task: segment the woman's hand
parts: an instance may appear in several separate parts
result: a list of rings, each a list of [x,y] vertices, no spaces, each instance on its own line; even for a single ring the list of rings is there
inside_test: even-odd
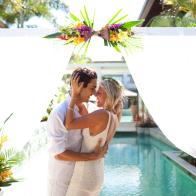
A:
[[[102,140],[101,137],[98,141],[97,145],[96,145],[94,153],[95,157],[94,156],[95,161],[97,159],[103,158],[106,154],[108,150],[108,144],[107,143],[103,144],[105,145],[101,147]]]
[[[71,80],[72,94],[72,98],[76,98],[79,99],[80,98],[80,94],[82,90],[83,86],[83,82],[79,83],[79,79],[80,79],[79,75],[74,76]]]

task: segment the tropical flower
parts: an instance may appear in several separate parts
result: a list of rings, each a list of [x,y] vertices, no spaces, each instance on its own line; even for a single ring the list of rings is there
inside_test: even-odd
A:
[[[4,142],[5,143],[8,139],[8,137],[3,133],[4,131],[4,126],[8,120],[9,120],[12,115],[12,113],[4,122],[2,126],[0,128],[0,187],[9,186],[13,183],[15,182],[19,182],[13,176],[12,168],[20,163],[23,159],[24,158],[22,153],[20,153],[16,152],[13,148],[7,149],[3,149]],[[1,191],[1,187],[0,189]]]
[[[98,31],[94,31],[93,29],[94,19],[94,15],[92,22],[89,18],[88,13],[85,6],[84,7],[84,11],[81,10],[80,12],[82,19],[80,19],[72,13],[71,12],[70,16],[74,21],[75,22],[68,26],[62,27],[59,32],[49,35],[45,36],[45,38],[58,38],[65,41],[66,45],[72,43],[77,46],[78,45],[82,44],[82,45],[79,51],[83,48],[84,48],[84,56],[86,52],[90,43],[91,38],[93,35],[97,35],[102,38],[104,39],[104,45],[106,46],[110,46],[114,47],[119,53],[121,51],[120,48],[121,47],[125,48],[125,50],[129,49],[131,45],[130,39],[134,39],[134,33],[133,33],[131,28],[140,24],[144,21],[143,20],[133,21],[128,21],[123,23],[119,23],[128,16],[127,14],[117,19],[117,16],[121,13],[122,9],[118,10],[118,11],[106,25],[102,29]]]

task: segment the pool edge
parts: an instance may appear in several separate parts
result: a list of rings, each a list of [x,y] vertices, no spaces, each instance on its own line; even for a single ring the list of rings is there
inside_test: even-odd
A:
[[[195,167],[183,159],[179,156],[181,153],[181,151],[164,151],[162,152],[164,156],[165,156],[169,159],[175,163],[187,173],[195,180],[196,180],[196,167]]]

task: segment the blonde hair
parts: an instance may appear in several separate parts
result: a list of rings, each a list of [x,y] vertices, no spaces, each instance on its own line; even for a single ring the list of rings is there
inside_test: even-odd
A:
[[[123,106],[123,89],[121,85],[115,80],[111,78],[107,79],[105,79],[101,81],[100,85],[105,91],[107,96],[106,99],[104,106],[104,109],[106,109],[113,112],[113,113],[117,114],[120,119],[120,117],[122,112]]]

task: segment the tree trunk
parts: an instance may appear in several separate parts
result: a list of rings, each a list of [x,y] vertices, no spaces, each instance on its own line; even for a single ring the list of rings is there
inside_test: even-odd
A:
[[[17,21],[18,21],[17,28],[23,28],[24,26],[24,13],[25,12],[21,11]]]

